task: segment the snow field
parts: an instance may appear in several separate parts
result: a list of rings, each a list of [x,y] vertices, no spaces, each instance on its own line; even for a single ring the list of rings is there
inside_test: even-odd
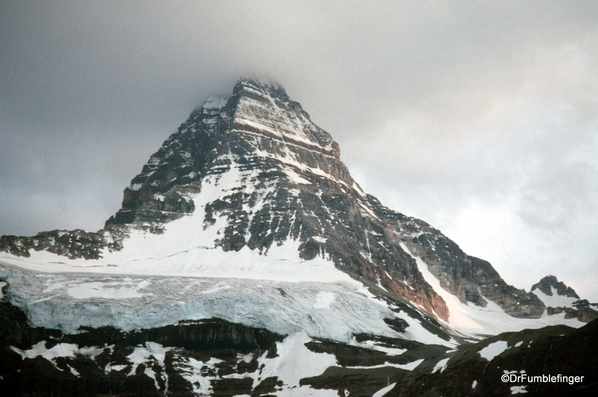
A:
[[[363,293],[356,283],[312,283],[282,282],[265,280],[202,278],[74,273],[53,274],[49,273],[35,273],[17,267],[5,265],[0,267],[0,277],[6,277],[10,284],[12,302],[26,311],[33,326],[61,329],[65,333],[75,332],[81,325],[95,327],[112,325],[125,331],[137,329],[158,327],[184,320],[216,318],[255,327],[264,328],[286,335],[304,331],[310,336],[341,341],[350,341],[354,333],[372,333],[393,337],[401,336],[388,327],[384,320],[393,316],[393,312],[380,302]],[[82,293],[87,286],[93,286],[86,293]]]
[[[578,299],[574,297],[569,297],[561,295],[558,295],[557,290],[551,286],[552,296],[544,294],[540,289],[535,289],[532,293],[536,295],[547,307],[568,307],[573,308],[573,302],[577,301]]]
[[[440,282],[428,269],[427,264],[419,257],[412,254],[405,244],[401,242],[401,247],[415,259],[419,270],[428,284],[444,299],[449,309],[449,315],[448,324],[465,335],[476,337],[490,335],[494,335],[505,332],[519,331],[523,329],[536,329],[551,325],[563,324],[575,327],[580,327],[586,324],[574,319],[565,319],[564,314],[549,316],[545,313],[540,319],[523,319],[510,316],[499,306],[495,303],[486,299],[487,303],[486,307],[477,306],[470,302],[464,304],[456,297],[441,287]]]

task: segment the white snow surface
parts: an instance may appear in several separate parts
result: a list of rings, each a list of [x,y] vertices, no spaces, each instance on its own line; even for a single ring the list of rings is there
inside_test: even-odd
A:
[[[9,281],[11,288],[11,297],[13,304],[24,309],[33,325],[60,329],[68,333],[74,332],[81,326],[97,327],[111,325],[126,330],[159,327],[187,319],[191,320],[218,318],[255,327],[265,328],[286,335],[304,331],[311,336],[350,342],[353,333],[371,333],[395,337],[402,336],[387,326],[383,319],[393,317],[394,313],[387,307],[363,292],[357,284],[342,282],[297,282],[228,278],[155,276],[78,273],[37,273],[14,266],[0,266],[0,275]],[[87,295],[82,293],[87,285],[94,286]],[[105,291],[105,296],[99,296],[99,291]]]
[[[166,352],[174,348],[165,348],[160,344],[153,342],[146,342],[144,346],[135,347],[134,351],[127,356],[132,365],[131,369],[129,372],[128,376],[135,374],[137,369],[140,364],[144,364],[150,362],[156,362],[162,369],[163,376],[166,376],[166,368],[164,363]],[[146,364],[144,373],[149,377],[154,380],[155,389],[159,390],[159,381],[162,375],[156,374],[154,370]],[[116,366],[111,368],[118,370]]]
[[[329,309],[330,307],[334,302],[336,298],[336,295],[331,292],[328,291],[324,292],[320,292],[316,297],[316,302],[312,307],[315,309]]]
[[[336,390],[320,390],[300,385],[300,379],[321,375],[328,367],[338,365],[334,355],[323,353],[314,353],[305,347],[306,343],[312,341],[303,331],[288,336],[281,342],[277,342],[277,357],[267,358],[267,352],[263,352],[258,358],[258,368],[256,372],[240,374],[233,373],[229,375],[220,376],[216,374],[215,366],[222,361],[214,358],[204,362],[188,357],[176,357],[173,364],[181,375],[193,385],[195,393],[199,395],[212,395],[210,380],[243,377],[253,378],[253,387],[257,386],[261,381],[270,377],[276,377],[284,384],[276,387],[275,395],[281,397],[298,397],[307,396],[330,397],[337,396]],[[253,356],[249,355],[246,360],[251,360]],[[239,359],[246,358],[240,355]]]
[[[448,364],[448,362],[450,358],[446,358],[441,360],[435,365],[435,366],[432,371],[432,373],[436,373],[439,369],[441,374],[446,368]]]
[[[219,109],[223,107],[226,103],[227,102],[227,98],[216,96],[209,96],[203,106],[201,106],[205,109],[211,109],[209,110]]]
[[[46,346],[47,341],[40,341],[29,349],[24,351],[16,347],[10,346],[12,350],[21,355],[22,359],[31,359],[40,356],[51,362],[56,368],[61,369],[56,366],[56,358],[65,357],[74,359],[77,355],[81,355],[90,357],[93,359],[107,349],[113,350],[113,346],[106,346],[102,348],[96,347],[89,347],[79,348],[76,344],[60,343],[49,349]],[[73,368],[69,366],[70,370],[75,376],[79,376],[79,373]]]
[[[327,368],[339,364],[333,354],[320,353],[320,354],[311,351],[304,345],[312,339],[304,332],[301,332],[287,337],[281,342],[277,342],[277,351],[278,357],[270,359],[263,357],[258,360],[260,367],[264,366],[260,372],[259,379],[265,379],[269,377],[276,376],[286,384],[292,386],[298,386],[300,379],[310,377],[321,375]]]
[[[563,324],[574,327],[580,327],[586,324],[576,319],[565,319],[564,313],[557,315],[548,316],[545,312],[539,319],[530,319],[516,318],[509,315],[497,304],[487,299],[486,307],[477,306],[470,302],[466,304],[462,303],[459,298],[442,288],[438,279],[428,270],[428,266],[419,256],[413,255],[406,245],[401,242],[401,247],[415,259],[418,267],[424,278],[444,300],[449,308],[449,315],[448,324],[467,336],[479,337],[507,332],[519,331],[525,329],[535,329],[552,325]]]
[[[50,361],[52,361],[58,357],[70,357],[74,358],[77,351],[78,353],[78,346],[74,344],[62,343],[56,345],[49,349],[46,348],[46,341],[40,341],[29,350],[23,351],[15,347],[11,347],[12,350],[20,354],[23,359],[28,358],[34,358],[38,356],[41,356]]]
[[[527,385],[523,385],[525,386],[514,386],[510,387],[511,393],[512,395],[517,394],[521,394],[528,393],[527,388],[526,390]]]
[[[396,382],[395,382],[379,390],[371,396],[374,397],[384,397],[389,391],[393,389],[396,384]]]
[[[487,359],[485,360],[491,361],[495,357],[499,355],[503,352],[508,349],[508,345],[506,341],[497,341],[490,344],[478,352],[482,358]]]
[[[573,302],[577,301],[578,299],[574,297],[569,297],[562,295],[558,295],[557,290],[551,286],[552,296],[544,294],[540,289],[536,289],[532,292],[548,307],[568,307],[573,308]]]

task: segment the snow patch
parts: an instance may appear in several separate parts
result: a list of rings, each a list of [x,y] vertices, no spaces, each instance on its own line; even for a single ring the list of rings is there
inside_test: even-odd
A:
[[[432,373],[436,373],[439,369],[441,374],[446,368],[448,364],[448,362],[450,358],[446,358],[441,360],[437,363],[432,371]]]
[[[259,366],[265,366],[260,372],[259,379],[265,379],[269,377],[276,376],[287,385],[292,386],[299,386],[299,379],[321,375],[326,369],[332,366],[338,365],[336,358],[333,354],[321,353],[315,353],[311,351],[304,345],[312,340],[305,332],[300,332],[287,337],[281,342],[277,342],[277,349],[278,357],[270,359],[261,357],[259,360]]]
[[[528,391],[526,389],[527,385],[523,385],[525,386],[511,386],[510,390],[512,395],[515,394],[521,394],[528,393]]]
[[[311,184],[311,182],[300,176],[290,168],[284,168],[283,170],[284,172],[287,176],[290,181],[295,183],[298,184]]]
[[[227,99],[222,97],[214,96],[210,96],[203,105],[203,109],[207,109],[214,110],[220,109],[227,104]]]
[[[135,348],[131,354],[127,356],[132,365],[131,371],[129,372],[128,376],[135,374],[137,369],[140,364],[146,364],[150,362],[157,363],[162,369],[161,373],[165,378],[166,390],[168,386],[168,379],[166,369],[164,362],[166,353],[174,348],[165,348],[160,344],[153,342],[145,342],[145,347],[141,346]],[[159,383],[161,375],[157,374],[149,365],[145,365],[145,369],[144,373],[149,377],[154,380],[154,385],[157,390],[160,390]]]
[[[62,343],[56,345],[50,349],[46,349],[46,341],[40,341],[30,349],[25,351],[19,349],[11,346],[11,349],[21,355],[23,359],[27,358],[31,359],[40,356],[48,360],[48,361],[52,361],[59,357],[69,357],[74,358],[75,354],[78,350],[78,346],[74,344]]]
[[[547,295],[539,289],[535,289],[532,293],[534,294],[544,303],[546,307],[570,307],[570,308],[574,307],[573,303],[577,301],[578,299],[574,297],[568,297],[564,295],[558,295],[557,290],[551,286],[552,296]]]
[[[390,355],[398,356],[406,352],[408,350],[406,349],[395,348],[391,348],[384,346],[382,346],[374,341],[368,340],[362,342],[358,342],[355,340],[351,340],[352,344],[358,346],[380,351]]]
[[[411,371],[416,368],[424,361],[426,360],[422,359],[419,359],[407,364],[397,365],[397,367],[406,370]]]
[[[384,397],[389,391],[393,389],[396,384],[396,382],[395,382],[379,390],[371,396],[374,397]]]
[[[60,343],[49,349],[46,346],[47,341],[40,341],[29,349],[24,351],[16,347],[10,346],[10,349],[21,355],[22,359],[31,359],[40,356],[51,362],[56,368],[62,371],[56,364],[56,359],[61,357],[74,359],[78,355],[86,356],[94,360],[96,356],[102,353],[106,349],[112,350],[114,346],[106,346],[101,348],[97,347],[91,347],[79,348],[76,344]],[[71,373],[77,377],[81,375],[73,368],[67,364]]]
[[[506,341],[498,341],[490,344],[481,350],[479,352],[480,356],[486,360],[490,361],[495,357],[499,355],[503,352],[508,349],[508,345]]]

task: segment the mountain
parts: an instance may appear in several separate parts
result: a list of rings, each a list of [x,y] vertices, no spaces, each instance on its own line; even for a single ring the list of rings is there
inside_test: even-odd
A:
[[[543,296],[508,285],[488,262],[465,254],[453,241],[425,222],[391,210],[360,188],[340,159],[340,146],[276,83],[244,77],[237,82],[229,98],[209,98],[163,144],[124,191],[122,207],[98,232],[53,230],[32,237],[8,236],[0,237],[0,280],[3,284],[0,336],[5,360],[0,369],[0,383],[13,393],[29,394],[40,388],[27,376],[35,376],[70,396],[85,386],[95,394],[134,394],[187,395],[328,395],[347,392],[353,395],[370,395],[399,380],[415,368],[487,336],[558,324],[580,327],[591,317],[548,312]]]
[[[583,322],[589,322],[598,318],[598,304],[591,304],[586,300],[580,298],[574,290],[558,280],[555,276],[550,275],[545,277],[537,283],[532,286],[531,292],[540,298],[546,307],[546,312],[548,316],[564,313],[565,318],[575,318]]]

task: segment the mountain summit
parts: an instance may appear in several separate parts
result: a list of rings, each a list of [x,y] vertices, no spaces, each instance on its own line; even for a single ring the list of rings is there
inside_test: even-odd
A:
[[[580,326],[586,317],[565,318],[562,312],[547,313],[545,302],[550,280],[541,285],[542,297],[508,285],[488,262],[465,254],[453,241],[425,222],[391,210],[360,188],[341,160],[339,145],[276,83],[244,77],[237,82],[229,98],[209,98],[163,144],[124,191],[122,207],[98,232],[53,230],[30,237],[6,236],[0,237],[0,297],[6,324],[0,322],[0,344],[19,364],[42,354],[55,368],[80,378],[85,367],[111,379],[107,384],[97,383],[98,393],[111,393],[111,382],[136,382],[163,394],[177,385],[182,393],[209,394],[236,384],[246,394],[297,389],[331,389],[339,372],[348,377],[364,365],[373,366],[361,391],[367,396],[423,362],[471,340],[506,332],[563,323]],[[71,361],[45,345],[50,336],[61,342]],[[304,368],[298,374],[288,368]]]
[[[278,84],[246,78],[239,80],[228,100],[213,98],[191,115],[151,158],[124,193],[123,208],[106,224],[139,223],[147,221],[156,227],[156,222],[173,219],[194,210],[194,202],[188,198],[190,193],[201,190],[202,181],[217,183],[224,174],[235,172],[240,174],[227,193],[197,210],[206,212],[202,225],[206,227],[220,218],[226,219],[226,225],[214,243],[225,251],[238,251],[245,246],[266,254],[272,243],[280,245],[289,240],[299,241],[299,254],[302,259],[309,260],[319,255],[333,260],[336,267],[352,275],[380,285],[421,306],[429,313],[447,321],[449,314],[446,304],[426,282],[405,246],[420,254],[431,253],[445,287],[449,287],[463,301],[485,306],[485,301],[477,290],[481,289],[511,314],[518,316],[539,316],[543,310],[542,304],[532,296],[507,286],[489,264],[467,256],[453,243],[424,223],[393,212],[382,206],[375,198],[364,193],[341,161],[339,147],[329,134],[314,124],[299,103],[292,101]]]
[[[363,192],[340,159],[339,147],[329,134],[314,124],[299,103],[292,101],[279,85],[251,79],[240,79],[228,101],[209,100],[202,108],[193,112],[188,120],[163,145],[151,158],[124,193],[123,207],[107,224],[142,224],[147,221],[157,228],[156,222],[173,219],[195,210],[203,214],[200,227],[208,229],[218,221],[222,223],[214,241],[206,242],[227,251],[238,251],[245,248],[267,255],[272,245],[279,246],[291,241],[297,242],[299,257],[303,260],[311,260],[318,256],[333,261],[336,267],[355,277],[380,285],[421,306],[427,311],[444,319],[448,319],[448,310],[445,303],[424,280],[412,257],[401,248],[401,241],[395,230],[397,215],[380,206],[377,200]],[[196,208],[189,196],[210,184],[224,186],[216,197]]]

